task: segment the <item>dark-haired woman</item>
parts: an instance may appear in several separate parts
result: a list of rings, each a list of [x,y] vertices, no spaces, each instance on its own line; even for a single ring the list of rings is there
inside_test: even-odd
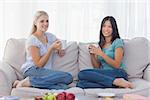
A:
[[[99,46],[98,48],[93,45],[91,45],[89,46],[89,50],[91,58],[92,66],[93,64],[94,69],[88,69],[80,71],[78,75],[79,82],[77,83],[77,87],[86,88],[109,88],[118,87],[129,88],[133,88],[133,84],[130,82],[128,80],[127,74],[125,70],[125,66],[122,61],[124,51],[123,48],[123,40],[121,39],[120,38],[117,26],[116,20],[111,16],[106,16],[102,21],[100,31],[99,42]]]

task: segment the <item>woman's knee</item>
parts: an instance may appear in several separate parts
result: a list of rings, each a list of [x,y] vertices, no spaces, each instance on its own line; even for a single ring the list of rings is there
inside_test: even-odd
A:
[[[85,78],[83,77],[87,77],[86,76],[89,72],[88,68],[87,70],[81,70],[78,74],[78,78],[79,80]]]
[[[66,77],[66,80],[65,80],[67,84],[69,84],[73,82],[73,76],[69,73],[65,73]]]
[[[121,69],[120,70],[120,76],[126,80],[128,80],[128,76],[125,70]]]

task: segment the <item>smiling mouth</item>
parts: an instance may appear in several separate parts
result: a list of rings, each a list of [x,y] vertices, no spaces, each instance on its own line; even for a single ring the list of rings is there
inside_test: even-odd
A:
[[[110,34],[110,32],[106,32],[103,34],[107,34],[105,35]]]
[[[47,29],[49,27],[45,26],[41,28]]]

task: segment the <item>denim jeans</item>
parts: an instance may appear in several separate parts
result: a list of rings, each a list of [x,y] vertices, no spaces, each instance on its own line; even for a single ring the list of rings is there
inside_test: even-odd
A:
[[[67,85],[71,83],[73,80],[72,75],[66,72],[56,71],[51,70],[43,68],[32,67],[30,68],[24,73],[24,77],[29,77],[29,80],[32,86],[34,87],[46,89],[67,89],[68,87]]]
[[[113,81],[117,78],[125,78],[123,79],[128,80],[127,73],[122,69],[114,69],[110,70],[100,69],[85,69],[87,70],[83,70],[79,72],[78,76],[79,82],[77,83],[77,87],[86,88],[112,88],[117,87],[113,85]]]

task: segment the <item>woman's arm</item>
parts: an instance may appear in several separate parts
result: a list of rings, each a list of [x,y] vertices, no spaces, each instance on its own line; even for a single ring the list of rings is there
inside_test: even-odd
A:
[[[97,58],[94,54],[90,54],[92,64],[94,68],[99,68],[100,66],[100,64]]]
[[[115,55],[114,59],[111,58],[104,53],[101,53],[100,56],[109,64],[115,68],[120,68],[120,65],[123,58],[123,50],[120,46],[119,48],[116,48],[115,51]]]
[[[29,47],[29,51],[31,54],[34,64],[38,67],[43,67],[45,65],[49,58],[53,50],[55,50],[60,49],[61,45],[59,41],[55,41],[48,49],[46,53],[42,56],[40,56],[40,51],[38,47],[34,46]]]
[[[89,45],[89,47],[88,47],[91,59],[92,64],[94,68],[99,68],[100,67],[100,63],[97,58],[97,55],[96,55],[92,53],[91,54],[91,50],[94,46],[93,45]]]
[[[120,47],[115,49],[115,55],[114,59],[111,58],[104,53],[100,48],[93,47],[89,50],[91,50],[91,54],[92,52],[93,54],[101,56],[106,62],[107,63],[115,68],[119,68],[121,63],[121,61],[123,57],[123,49]]]

